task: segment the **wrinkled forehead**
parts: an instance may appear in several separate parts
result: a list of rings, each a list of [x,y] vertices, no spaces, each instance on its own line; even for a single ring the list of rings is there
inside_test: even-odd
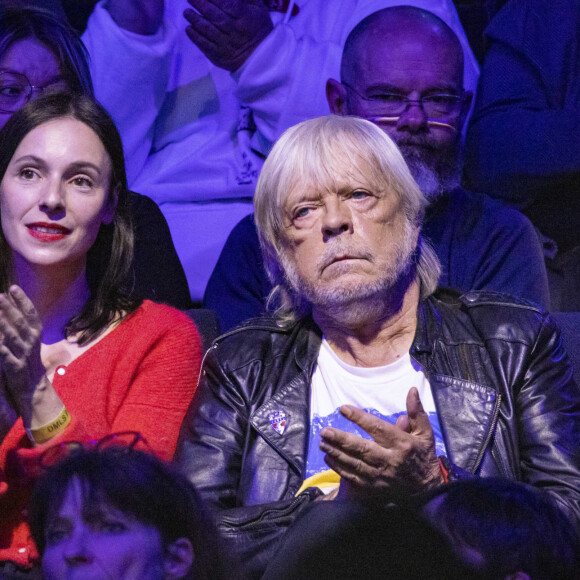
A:
[[[356,147],[344,142],[341,146],[327,146],[320,148],[317,155],[306,155],[293,159],[289,166],[285,168],[279,184],[280,200],[280,210],[286,210],[288,205],[303,197],[315,197],[328,193],[337,193],[361,189],[378,193],[384,192],[385,194],[391,190],[391,176],[372,153],[363,145]]]
[[[31,82],[58,77],[61,73],[61,66],[57,54],[48,46],[40,40],[32,36],[21,39],[5,39],[5,46],[0,45],[0,70],[14,72],[27,76]]]

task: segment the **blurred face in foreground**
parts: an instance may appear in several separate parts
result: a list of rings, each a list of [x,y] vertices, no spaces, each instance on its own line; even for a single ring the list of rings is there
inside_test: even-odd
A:
[[[169,577],[165,572],[166,556],[159,531],[155,527],[142,523],[130,515],[124,513],[104,501],[95,505],[86,501],[81,482],[75,477],[69,485],[59,510],[49,522],[46,531],[46,546],[42,562],[45,580],[108,580],[113,578],[117,580],[158,580]]]

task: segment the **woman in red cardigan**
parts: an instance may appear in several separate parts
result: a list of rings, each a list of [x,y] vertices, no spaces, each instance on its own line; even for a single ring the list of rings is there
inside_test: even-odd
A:
[[[155,453],[164,459],[172,458],[181,421],[194,392],[201,360],[200,339],[194,326],[185,315],[169,307],[146,301],[139,303],[125,293],[133,243],[121,141],[113,123],[103,108],[85,96],[50,92],[30,102],[11,117],[0,133],[0,461],[3,473],[0,494],[0,578],[10,578],[16,566],[18,574],[33,567],[38,557],[26,525],[25,510],[30,484],[37,471],[38,458],[47,446],[69,439],[86,441],[124,430],[141,431]]]

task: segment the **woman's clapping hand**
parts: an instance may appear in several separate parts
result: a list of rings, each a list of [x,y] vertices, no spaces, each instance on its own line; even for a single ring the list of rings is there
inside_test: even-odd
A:
[[[20,287],[13,285],[6,294],[0,294],[0,365],[6,390],[10,394],[19,413],[24,417],[31,414],[36,391],[46,378],[46,372],[41,359],[41,348],[42,326],[39,316],[34,306]]]

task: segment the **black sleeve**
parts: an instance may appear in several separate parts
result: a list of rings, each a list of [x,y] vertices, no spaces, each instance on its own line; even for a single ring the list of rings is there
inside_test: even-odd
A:
[[[204,297],[204,307],[215,311],[218,316],[222,332],[226,332],[249,318],[254,318],[263,314],[265,310],[265,303],[271,287],[265,271],[253,214],[244,218],[234,227],[227,240],[208,283]]]
[[[551,495],[571,518],[577,529],[580,529],[580,391],[573,378],[573,373],[559,330],[550,316],[546,315],[534,347],[529,357],[529,364],[526,370],[523,383],[516,393],[516,415],[518,419],[518,431],[521,474],[523,482],[542,489]]]
[[[473,114],[467,134],[465,165],[467,184],[472,189],[486,193],[518,208],[525,208],[542,195],[559,195],[572,189],[577,193],[580,176],[580,47],[579,39],[580,13],[576,0],[510,0],[494,19],[486,31],[489,47],[482,70]],[[562,199],[562,211],[567,212],[566,202]]]
[[[249,442],[251,431],[250,416],[255,402],[249,399],[245,389],[241,387],[239,372],[225,372],[223,358],[230,358],[220,354],[220,346],[215,344],[206,354],[198,388],[182,424],[174,460],[180,469],[193,485],[212,514],[225,548],[241,565],[245,578],[259,578],[274,555],[288,527],[310,503],[323,493],[317,488],[308,488],[297,496],[283,497],[277,501],[252,505],[243,504],[240,489],[248,454],[253,446]],[[261,478],[268,479],[271,464],[264,460]],[[255,478],[258,474],[246,473],[245,477]],[[285,490],[280,490],[280,496],[284,495]]]
[[[191,301],[186,276],[175,249],[167,223],[156,202],[145,196],[130,191],[129,200],[133,217],[135,236],[135,253],[133,265],[134,277],[134,293],[141,298],[169,305],[182,310],[191,308]]]

